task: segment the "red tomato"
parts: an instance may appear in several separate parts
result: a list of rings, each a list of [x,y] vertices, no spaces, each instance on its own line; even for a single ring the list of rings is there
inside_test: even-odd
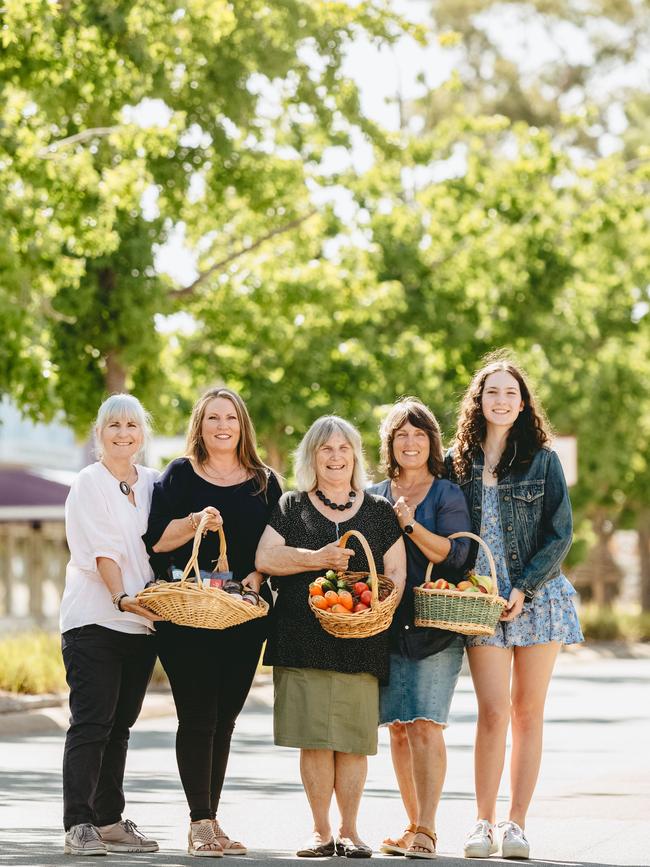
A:
[[[372,599],[372,593],[370,590],[366,590],[361,594],[360,598],[360,602],[367,606],[370,606]]]
[[[354,594],[360,598],[361,594],[369,589],[368,585],[364,582],[359,581],[354,584],[353,589]]]
[[[368,606],[362,603],[363,602],[359,602],[355,604],[353,609],[353,613],[358,613],[362,611],[368,610]]]

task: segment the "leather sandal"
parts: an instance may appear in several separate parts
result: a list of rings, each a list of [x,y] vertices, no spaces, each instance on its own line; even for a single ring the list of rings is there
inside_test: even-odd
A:
[[[313,835],[306,845],[295,853],[297,857],[313,858],[316,857],[332,857],[335,853],[335,844],[333,838],[326,842],[322,843],[319,835]]]
[[[221,827],[219,824],[218,819],[214,819],[213,821],[214,834],[222,848],[224,855],[237,855],[242,856],[247,854],[247,847],[241,842],[232,840]]]
[[[395,840],[391,838],[386,838],[380,847],[380,852],[384,854],[395,855],[405,855],[408,848],[405,839],[406,835],[410,833],[415,833],[417,827],[417,823],[410,823],[403,833],[402,836]]]
[[[213,820],[209,819],[203,819],[195,822],[191,822],[188,835],[188,854],[199,857],[222,857],[224,853],[223,849],[216,838],[213,825]]]
[[[350,838],[345,837],[336,839],[335,848],[337,856],[352,858],[370,858],[372,855],[372,849],[364,843],[356,843]]]
[[[413,858],[434,859],[438,856],[436,850],[437,838],[436,833],[424,826],[418,825],[415,830],[416,835],[420,834],[429,838],[432,843],[432,848],[428,850],[421,844],[415,843],[415,839],[405,853],[405,858]],[[416,846],[423,851],[417,851]]]

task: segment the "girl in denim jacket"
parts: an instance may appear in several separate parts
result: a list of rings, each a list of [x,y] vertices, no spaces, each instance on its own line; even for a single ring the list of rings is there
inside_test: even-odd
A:
[[[454,445],[445,459],[450,478],[461,485],[471,514],[473,531],[486,541],[495,557],[500,595],[509,601],[493,636],[469,638],[467,644],[470,668],[478,701],[478,720],[475,749],[475,778],[478,820],[465,842],[464,857],[486,857],[499,850],[494,837],[496,801],[504,763],[508,724],[512,724],[511,797],[508,821],[500,823],[504,828],[501,849],[504,858],[529,858],[529,845],[524,833],[526,815],[537,779],[541,760],[544,704],[553,668],[561,645],[583,641],[573,599],[575,592],[560,567],[570,547],[572,536],[571,508],[566,484],[558,456],[550,449],[548,427],[520,370],[509,362],[500,360],[484,366],[474,377],[463,399]],[[475,564],[478,574],[489,574],[485,556],[480,550]]]

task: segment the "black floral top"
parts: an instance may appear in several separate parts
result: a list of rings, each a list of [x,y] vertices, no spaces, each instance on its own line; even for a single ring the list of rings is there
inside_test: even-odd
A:
[[[308,585],[326,570],[319,570],[274,578],[272,583],[278,592],[269,633],[264,663],[277,666],[331,670],[346,673],[368,672],[385,682],[388,677],[388,630],[366,639],[337,638],[324,631],[309,605]],[[361,506],[352,518],[338,523],[323,516],[312,504],[306,492],[288,492],[282,496],[268,524],[284,538],[287,546],[316,550],[339,539],[347,530],[355,529],[364,535],[374,556],[378,572],[383,573],[383,556],[402,535],[391,505],[383,498],[365,493]],[[368,571],[368,563],[358,540],[352,536],[345,545],[357,552],[348,562],[351,571]]]

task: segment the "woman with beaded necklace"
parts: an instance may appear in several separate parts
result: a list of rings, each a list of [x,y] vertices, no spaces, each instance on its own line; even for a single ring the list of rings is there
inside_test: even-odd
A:
[[[274,737],[277,745],[299,748],[301,776],[313,815],[313,834],[305,846],[296,853],[300,857],[344,856],[370,858],[371,850],[357,834],[357,816],[367,771],[367,756],[377,752],[378,684],[388,676],[388,632],[368,638],[336,638],[324,631],[310,609],[308,585],[326,570],[347,570],[351,558],[354,571],[367,571],[368,563],[358,540],[352,536],[343,549],[336,542],[350,529],[364,534],[379,570],[394,581],[401,596],[406,572],[405,552],[399,525],[390,505],[384,499],[364,492],[365,474],[360,435],[350,423],[336,416],[324,416],[314,422],[295,453],[296,490],[282,496],[260,541],[256,559],[258,569],[273,576],[278,593],[264,662],[274,666]],[[342,816],[335,841],[330,824],[330,804],[334,794]]]

